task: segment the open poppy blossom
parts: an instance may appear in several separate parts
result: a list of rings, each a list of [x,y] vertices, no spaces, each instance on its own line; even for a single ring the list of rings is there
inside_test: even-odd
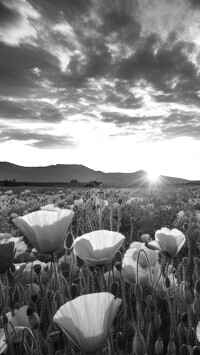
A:
[[[14,317],[9,311],[6,315],[8,319],[8,320],[11,324],[8,323],[8,331],[11,341],[20,343],[22,341],[23,333],[25,327],[29,327],[29,320],[27,314],[28,305],[25,305],[20,308],[14,310]],[[4,352],[7,348],[6,338],[5,334],[4,329],[0,329],[0,354],[4,353]]]
[[[54,210],[56,211],[45,210],[41,210],[25,215],[22,217],[18,217],[13,220],[15,224],[29,241],[36,250],[41,253],[52,253],[64,248],[64,241],[68,228],[73,217],[73,211],[65,209]]]
[[[98,230],[83,235],[75,239],[73,245],[73,249],[75,254],[92,266],[108,264],[112,261],[116,253],[122,245],[124,241],[125,237],[121,234],[117,232],[105,230]]]
[[[182,232],[177,229],[173,229],[171,230],[165,227],[160,230],[156,231],[155,235],[155,239],[154,241],[150,241],[148,244],[158,250],[172,257],[174,257],[180,250],[183,246],[186,240],[185,236]]]
[[[141,251],[138,261],[138,281],[141,285],[143,287],[147,287],[151,286],[149,269],[148,268],[148,263],[149,260],[150,267],[154,267],[156,264],[158,260],[158,252],[153,250],[148,249],[145,245],[145,243],[137,242],[133,242],[130,246],[130,247],[126,252],[123,259],[122,264],[122,275],[125,281],[129,283],[136,283],[137,279],[137,259],[139,251],[143,249],[146,253],[148,258],[148,261],[147,260],[145,254]]]
[[[62,330],[79,349],[87,353],[94,353],[102,347],[107,339],[111,326],[119,307],[121,303],[121,299],[115,297],[111,293],[106,292],[89,294],[80,296],[66,303],[58,310],[54,316],[54,320]]]

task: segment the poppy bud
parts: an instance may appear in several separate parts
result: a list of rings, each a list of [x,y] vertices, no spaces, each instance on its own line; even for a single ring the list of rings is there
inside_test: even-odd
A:
[[[117,297],[118,291],[119,289],[118,284],[115,280],[113,283],[112,281],[111,288],[110,292],[116,297]]]
[[[193,349],[193,355],[200,355],[200,347],[198,346],[194,346]]]
[[[156,355],[162,355],[163,353],[163,342],[161,338],[159,337],[156,342],[155,345],[155,351]]]
[[[173,340],[170,340],[168,346],[167,351],[168,349],[168,354],[171,355],[177,354],[176,353],[176,346]]]
[[[41,265],[39,264],[35,264],[33,267],[33,269],[37,275],[39,275],[41,271]]]
[[[122,203],[122,199],[120,197],[118,200],[119,205],[123,204]]]
[[[140,283],[137,282],[135,285],[134,290],[134,292],[137,302],[141,302],[143,297],[143,291],[141,286]]]
[[[162,324],[161,319],[161,318],[159,314],[156,314],[154,318],[154,323],[158,332],[159,332],[160,326],[161,328],[161,322]]]
[[[72,297],[72,299],[76,298],[78,294],[78,285],[76,284],[72,283],[70,288],[70,292]]]
[[[186,335],[186,333],[183,321],[181,321],[178,325],[178,334],[180,342],[180,343],[184,343]]]
[[[166,289],[167,288],[171,287],[170,286],[170,280],[168,276],[167,276],[165,280]]]
[[[183,225],[183,229],[185,232],[188,228],[188,223],[184,223]]]
[[[126,339],[123,333],[122,332],[118,332],[117,334],[116,341],[116,345],[118,349],[122,351],[125,350],[126,344]]]
[[[71,232],[69,232],[65,240],[65,245],[66,249],[70,250],[72,247],[74,240],[73,236]]]
[[[123,325],[122,330],[123,334],[126,339],[132,339],[135,333],[135,330],[133,325],[131,321],[125,320]]]
[[[194,296],[192,291],[190,287],[188,286],[190,285],[185,285],[183,294],[186,305],[188,305],[188,306],[193,304],[194,300]]]
[[[144,355],[146,351],[146,345],[143,335],[140,333],[139,333],[135,335],[133,343],[133,352],[137,355]]]

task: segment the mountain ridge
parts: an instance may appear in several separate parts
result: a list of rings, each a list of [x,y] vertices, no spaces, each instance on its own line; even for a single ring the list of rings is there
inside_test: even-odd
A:
[[[48,183],[63,182],[69,183],[71,180],[75,179],[83,183],[96,180],[97,181],[102,182],[103,186],[114,187],[130,187],[138,185],[149,185],[148,173],[143,170],[139,170],[131,173],[115,172],[108,172],[108,173],[98,170],[97,171],[89,168],[81,164],[59,164],[43,166],[26,167],[7,162],[0,162],[0,181],[7,180],[14,180],[18,182],[33,182]],[[168,185],[182,184],[190,182],[190,180],[179,178],[160,175],[160,183]]]

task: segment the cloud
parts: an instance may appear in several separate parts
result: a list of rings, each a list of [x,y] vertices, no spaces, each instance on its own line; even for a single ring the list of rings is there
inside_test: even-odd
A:
[[[0,115],[3,119],[14,120],[35,121],[58,122],[64,119],[63,118],[62,113],[54,105],[47,102],[43,102],[38,100],[22,100],[16,101],[12,100],[0,100]]]
[[[37,32],[31,22],[31,20],[40,18],[39,14],[28,2],[20,0],[16,1],[12,0],[1,0],[0,5],[0,20],[1,18],[0,26],[0,41],[8,45],[13,46],[17,46],[22,43],[34,44],[35,39],[37,39]]]
[[[19,141],[24,141],[26,145],[34,147],[40,149],[61,149],[72,148],[76,146],[76,144],[72,139],[70,136],[61,135],[57,136],[46,133],[39,133],[32,131],[26,131],[18,129],[3,129],[0,134],[0,142],[4,142],[12,140]]]

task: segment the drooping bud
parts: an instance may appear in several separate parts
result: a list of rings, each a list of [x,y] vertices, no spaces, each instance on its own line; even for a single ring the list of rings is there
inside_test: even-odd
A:
[[[178,325],[178,331],[179,341],[180,343],[184,343],[186,338],[186,333],[183,321],[181,321]]]
[[[159,337],[156,342],[155,345],[155,354],[158,355],[162,355],[163,353],[163,342],[161,338]]]
[[[168,355],[172,355],[176,354],[176,346],[173,340],[170,340],[168,346],[167,351],[168,349]]]
[[[116,341],[116,345],[118,349],[122,351],[125,350],[126,344],[126,338],[125,338],[123,333],[122,332],[118,332],[117,334]]]
[[[194,296],[190,286],[187,283],[184,288],[183,294],[185,302],[187,306],[192,305],[194,301]]]
[[[159,314],[155,314],[154,321],[154,323],[158,332],[159,332],[160,326],[161,328],[161,322],[162,324],[161,319],[161,318]]]
[[[193,355],[200,355],[200,347],[198,346],[194,346],[193,349]]]
[[[170,288],[170,284],[171,285],[169,277],[168,276],[165,278],[165,282],[166,288]]]
[[[135,335],[133,343],[133,352],[137,355],[145,355],[146,349],[146,345],[143,335],[140,333],[139,333]]]

